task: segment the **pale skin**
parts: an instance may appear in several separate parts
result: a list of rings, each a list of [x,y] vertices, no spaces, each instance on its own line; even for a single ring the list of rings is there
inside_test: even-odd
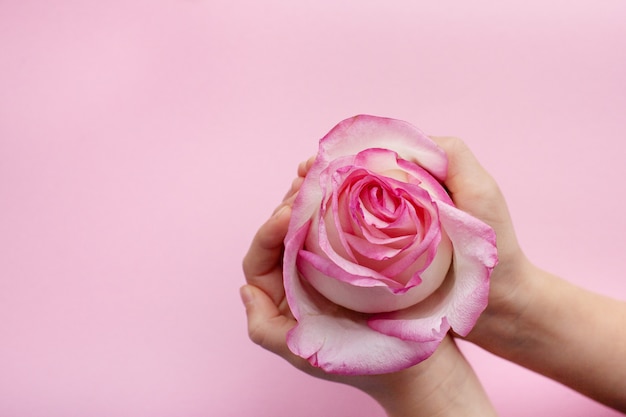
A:
[[[523,253],[518,243],[504,198],[493,178],[484,170],[464,143],[456,138],[435,137],[435,141],[446,151],[449,159],[448,175],[445,184],[457,206],[489,224],[496,231],[499,262],[492,275],[489,305],[467,339],[490,352],[549,377],[615,409],[626,412],[626,369],[623,362],[626,357],[626,303],[598,295],[577,287],[533,265]],[[300,165],[298,175],[286,197],[274,214],[259,230],[244,260],[244,271],[248,284],[242,288],[242,298],[246,306],[249,334],[254,342],[284,358],[298,368],[314,376],[355,386],[377,400],[390,416],[494,416],[495,412],[471,368],[448,336],[431,358],[407,370],[392,374],[361,377],[347,377],[326,374],[290,352],[285,343],[287,331],[295,325],[284,296],[280,258],[292,203],[311,161]]]
[[[468,340],[497,355],[544,375],[610,407],[626,413],[626,302],[615,300],[580,288],[532,264],[523,253],[518,243],[504,198],[493,178],[484,170],[464,143],[454,138],[432,138],[448,153],[449,163],[448,177],[445,183],[456,205],[491,225],[496,232],[499,261],[491,277],[491,287],[488,307],[481,316],[472,332],[467,336]]]

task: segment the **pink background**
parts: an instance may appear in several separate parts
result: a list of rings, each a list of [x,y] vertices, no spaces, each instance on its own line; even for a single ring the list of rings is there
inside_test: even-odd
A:
[[[361,112],[409,120],[430,134],[462,136],[498,180],[508,199],[522,244],[535,262],[585,287],[625,299],[623,250],[626,246],[626,201],[623,190],[626,118],[626,1],[539,1],[373,1],[326,2],[166,0],[58,1],[2,0],[0,8],[0,415],[9,417],[54,416],[247,416],[270,417],[348,416],[381,417],[384,413],[373,401],[353,389],[309,378],[248,341],[238,290],[243,281],[240,264],[252,236],[287,190],[298,163],[316,151],[317,140],[339,120]],[[470,346],[463,345],[502,416],[555,415],[608,417],[618,415],[567,389]],[[597,340],[598,348],[611,340]]]

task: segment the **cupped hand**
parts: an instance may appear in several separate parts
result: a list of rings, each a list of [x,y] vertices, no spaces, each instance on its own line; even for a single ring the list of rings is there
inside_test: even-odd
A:
[[[488,306],[467,339],[483,346],[494,342],[496,329],[491,327],[496,325],[494,318],[498,317],[497,323],[503,323],[501,317],[509,317],[508,325],[514,324],[517,317],[522,314],[530,301],[524,288],[529,283],[527,278],[534,275],[531,271],[534,267],[525,256],[519,245],[505,199],[499,187],[493,178],[480,164],[466,144],[459,139],[451,137],[431,137],[448,155],[448,174],[444,183],[457,207],[490,225],[495,230],[499,262],[492,273]]]
[[[287,303],[283,285],[281,260],[283,251],[283,243],[288,227],[292,204],[305,175],[312,163],[312,159],[299,165],[298,174],[285,198],[272,215],[261,227],[255,236],[243,262],[243,268],[247,283],[241,289],[241,297],[246,309],[249,336],[253,342],[283,358],[297,368],[314,377],[346,384],[362,390],[377,400],[390,416],[458,415],[460,408],[464,416],[495,415],[491,405],[473,371],[450,337],[445,338],[435,353],[428,359],[417,365],[399,372],[379,375],[352,376],[329,374],[310,364],[307,360],[292,353],[286,345],[287,333],[296,323]]]

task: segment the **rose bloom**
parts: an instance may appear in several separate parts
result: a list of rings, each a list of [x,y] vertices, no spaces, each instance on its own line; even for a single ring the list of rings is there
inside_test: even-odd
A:
[[[283,263],[286,297],[297,324],[288,334],[287,343],[293,352],[329,373],[352,375],[394,372],[416,364],[430,356],[451,328],[461,336],[467,335],[486,306],[491,272],[497,261],[494,231],[481,221],[456,208],[441,184],[447,173],[447,159],[443,150],[412,125],[398,120],[360,115],[341,122],[320,141],[319,152],[302,185],[293,206],[292,215],[286,239]]]

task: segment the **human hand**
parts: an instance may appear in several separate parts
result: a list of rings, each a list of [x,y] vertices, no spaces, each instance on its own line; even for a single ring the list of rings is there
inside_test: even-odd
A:
[[[298,175],[287,195],[268,221],[259,229],[243,262],[243,267],[247,283],[241,290],[242,299],[246,307],[249,335],[252,341],[266,349],[284,358],[294,366],[310,375],[327,380],[346,384],[360,389],[378,401],[390,416],[454,415],[483,416],[496,415],[473,371],[450,337],[446,337],[434,355],[417,365],[399,372],[381,375],[351,376],[328,374],[313,366],[306,360],[292,353],[286,345],[287,332],[296,324],[287,304],[283,287],[281,263],[284,239],[288,226],[292,203],[312,160],[299,165]]]
[[[622,412],[626,412],[625,382],[626,378],[626,367],[620,366],[626,352],[626,303],[584,290],[531,264],[520,249],[504,198],[493,178],[483,169],[464,143],[455,138],[433,138],[447,153],[449,161],[448,177],[445,183],[457,207],[488,223],[496,231],[499,263],[492,272],[488,306],[466,338],[489,351],[520,365],[553,379]]]
[[[499,261],[492,273],[488,306],[477,322],[474,328],[466,338],[496,353],[501,353],[499,349],[506,349],[504,332],[510,335],[512,343],[518,333],[514,325],[530,303],[530,295],[533,291],[527,289],[536,275],[535,268],[523,253],[518,242],[504,196],[493,178],[480,164],[467,146],[460,139],[449,137],[431,137],[448,155],[448,175],[444,183],[448,190],[456,206],[490,225],[496,232],[498,255]]]

